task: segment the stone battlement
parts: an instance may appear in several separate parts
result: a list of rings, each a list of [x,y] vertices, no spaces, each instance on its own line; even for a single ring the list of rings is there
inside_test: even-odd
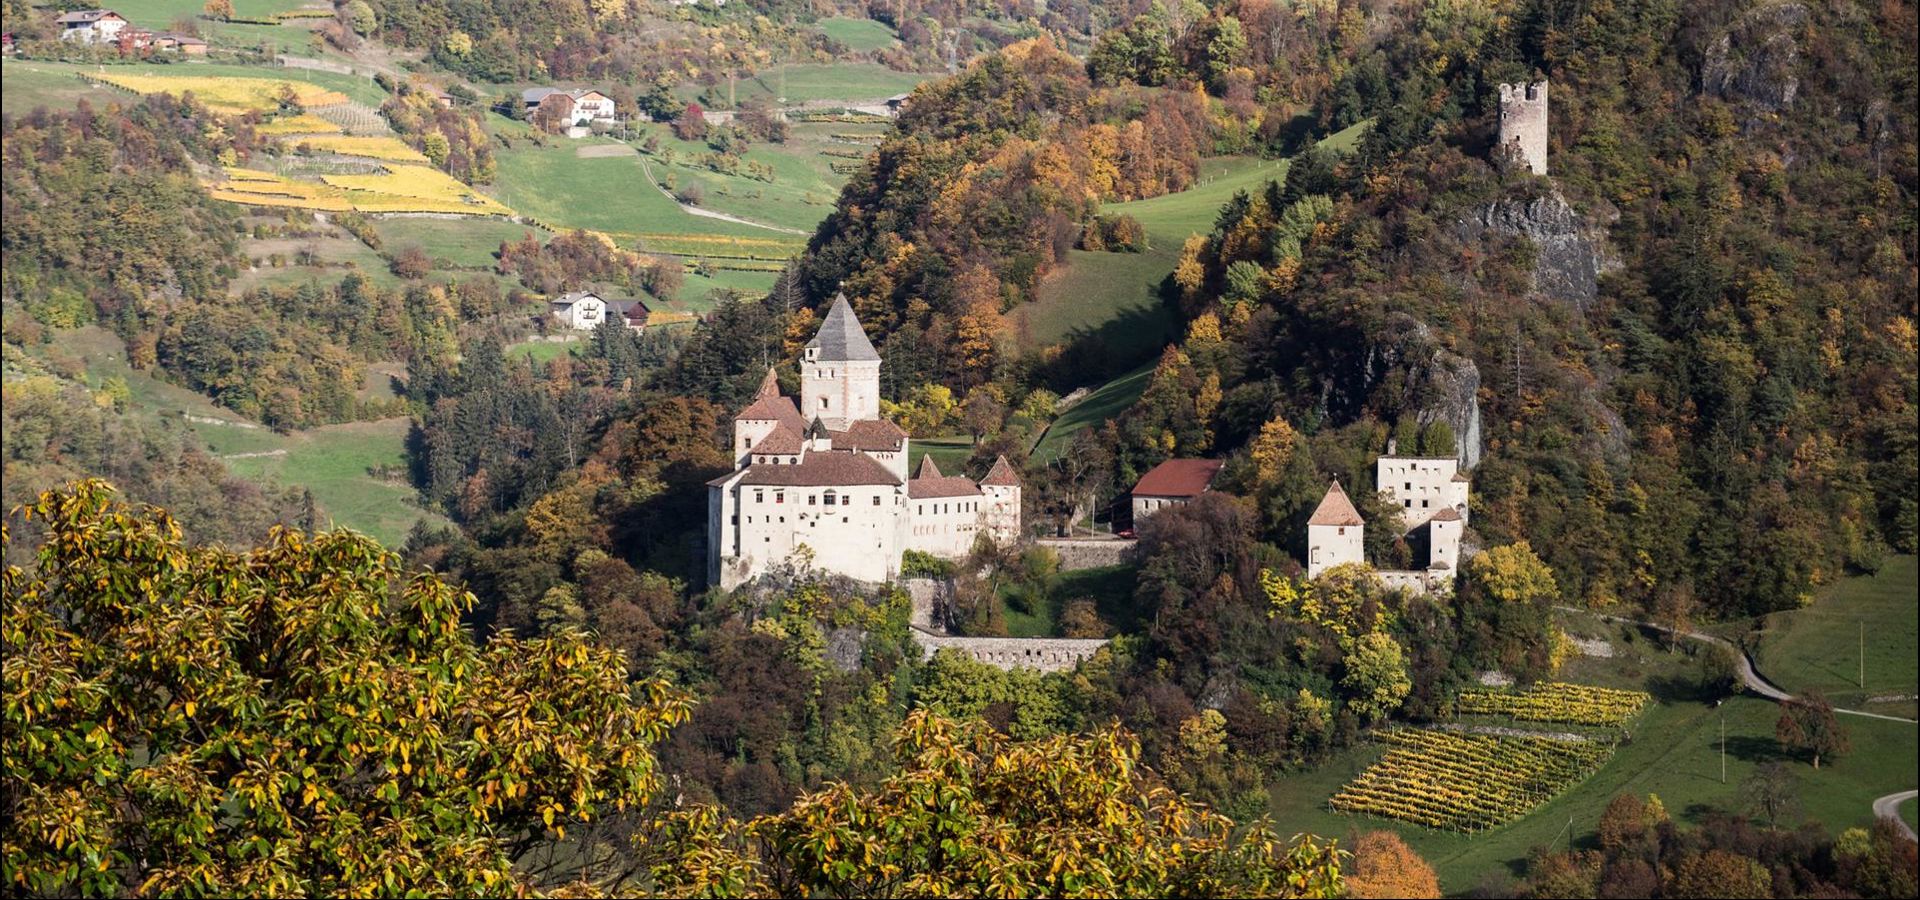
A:
[[[1547,152],[1549,128],[1549,85],[1547,81],[1526,84],[1499,84],[1498,148],[1503,151],[1515,153],[1535,175],[1547,175]]]

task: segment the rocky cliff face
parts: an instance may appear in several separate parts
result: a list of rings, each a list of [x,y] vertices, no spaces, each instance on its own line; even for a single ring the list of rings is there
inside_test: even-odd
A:
[[[1539,297],[1570,304],[1584,316],[1596,298],[1598,276],[1616,264],[1606,249],[1604,231],[1588,222],[1555,191],[1529,199],[1504,199],[1485,205],[1459,223],[1459,232],[1464,243],[1482,242],[1490,235],[1520,236],[1531,242],[1536,250],[1531,291]]]
[[[1374,388],[1396,379],[1403,388],[1402,402],[1422,426],[1437,421],[1446,421],[1456,436],[1458,457],[1463,468],[1470,469],[1478,463],[1483,452],[1479,400],[1480,375],[1474,362],[1439,345],[1429,326],[1405,314],[1393,314],[1371,340],[1362,360],[1360,379],[1362,396],[1370,395]]]
[[[1799,3],[1789,2],[1761,6],[1746,13],[1706,47],[1699,73],[1701,92],[1731,101],[1744,102],[1760,113],[1778,113],[1790,107],[1797,95],[1798,33],[1807,21],[1808,9]]]

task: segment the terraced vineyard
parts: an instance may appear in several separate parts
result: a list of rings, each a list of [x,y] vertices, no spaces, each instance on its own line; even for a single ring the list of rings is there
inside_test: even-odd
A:
[[[327,211],[452,213],[474,215],[512,215],[512,210],[440,171],[423,165],[393,165],[377,175],[325,175],[322,183],[295,180],[263,171],[227,167],[222,178],[207,185],[214,198],[247,205],[300,208]]]
[[[140,94],[168,93],[177,95],[192,94],[213,111],[230,114],[278,109],[280,93],[290,89],[302,106],[312,107],[346,103],[349,99],[345,94],[319,87],[310,83],[285,79],[187,75],[178,76],[135,73],[105,72],[88,75],[90,79]]]
[[[1532,736],[1485,735],[1422,729],[1395,729],[1378,735],[1392,749],[1332,797],[1328,804],[1337,811],[1394,819],[1427,827],[1460,832],[1474,832],[1497,827],[1522,816],[1597,770],[1611,755],[1615,746],[1608,742],[1565,740]]]
[[[1456,712],[1465,715],[1495,715],[1525,721],[1618,727],[1626,724],[1639,714],[1651,700],[1650,695],[1641,692],[1565,683],[1539,683],[1520,690],[1492,690],[1478,689],[1463,691],[1457,699]]]

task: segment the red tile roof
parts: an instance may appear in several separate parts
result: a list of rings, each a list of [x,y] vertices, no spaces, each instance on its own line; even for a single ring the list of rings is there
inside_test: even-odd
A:
[[[986,476],[980,483],[981,485],[1008,486],[1019,487],[1020,483],[1018,476],[1014,469],[1004,455],[1000,455]]]
[[[1469,477],[1463,472],[1458,472],[1450,479],[1454,482],[1469,482]]]
[[[831,433],[832,447],[837,450],[888,451],[899,451],[907,437],[906,433],[896,425],[889,421],[874,419],[852,422],[845,431]]]
[[[1169,497],[1193,497],[1205,492],[1224,464],[1221,460],[1196,459],[1172,459],[1161,463],[1141,478],[1131,491],[1134,496]]]
[[[822,487],[875,485],[897,486],[901,482],[880,463],[862,453],[843,451],[814,451],[806,454],[798,465],[752,465],[747,468],[740,484],[747,485]]]
[[[755,395],[753,402],[734,417],[734,421],[775,421],[792,426],[797,433],[805,431],[807,424],[793,400],[781,395],[775,371],[770,367]]]
[[[805,444],[799,433],[790,424],[781,423],[757,444],[749,448],[749,452],[756,455],[765,454],[798,455],[804,450]]]
[[[926,477],[913,478],[908,483],[909,498],[914,499],[932,499],[963,496],[978,496],[982,493],[972,480],[962,476],[942,476]]]
[[[1433,521],[1450,522],[1463,520],[1461,516],[1457,510],[1451,507],[1446,507],[1435,513],[1429,520]]]
[[[1330,486],[1326,494],[1310,518],[1309,526],[1364,526],[1364,521],[1336,480]]]
[[[932,455],[923,456],[913,477],[917,479],[942,478],[942,473]]]

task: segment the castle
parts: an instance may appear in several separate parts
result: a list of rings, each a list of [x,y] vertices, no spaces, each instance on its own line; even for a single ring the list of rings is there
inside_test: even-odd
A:
[[[1515,154],[1536,175],[1547,175],[1547,156],[1549,120],[1548,81],[1543,80],[1534,84],[1499,84],[1498,146],[1501,150]]]
[[[1415,570],[1381,570],[1376,574],[1389,585],[1424,593],[1449,586],[1460,565],[1462,537],[1468,518],[1469,478],[1459,470],[1456,457],[1400,456],[1396,442],[1390,442],[1388,452],[1376,460],[1376,486],[1401,509],[1394,524],[1414,553]],[[1336,480],[1308,521],[1307,576],[1313,578],[1338,565],[1364,562],[1364,520]]]
[[[882,582],[898,576],[902,553],[911,549],[944,558],[965,557],[981,535],[1001,544],[1019,539],[1023,490],[1012,465],[1001,456],[981,481],[943,474],[929,456],[909,478],[909,436],[879,414],[880,358],[844,296],[839,294],[802,354],[800,403],[782,394],[771,368],[751,403],[734,417],[731,447],[736,470],[708,483],[708,571],[710,583],[729,590],[791,560],[866,582]]]

